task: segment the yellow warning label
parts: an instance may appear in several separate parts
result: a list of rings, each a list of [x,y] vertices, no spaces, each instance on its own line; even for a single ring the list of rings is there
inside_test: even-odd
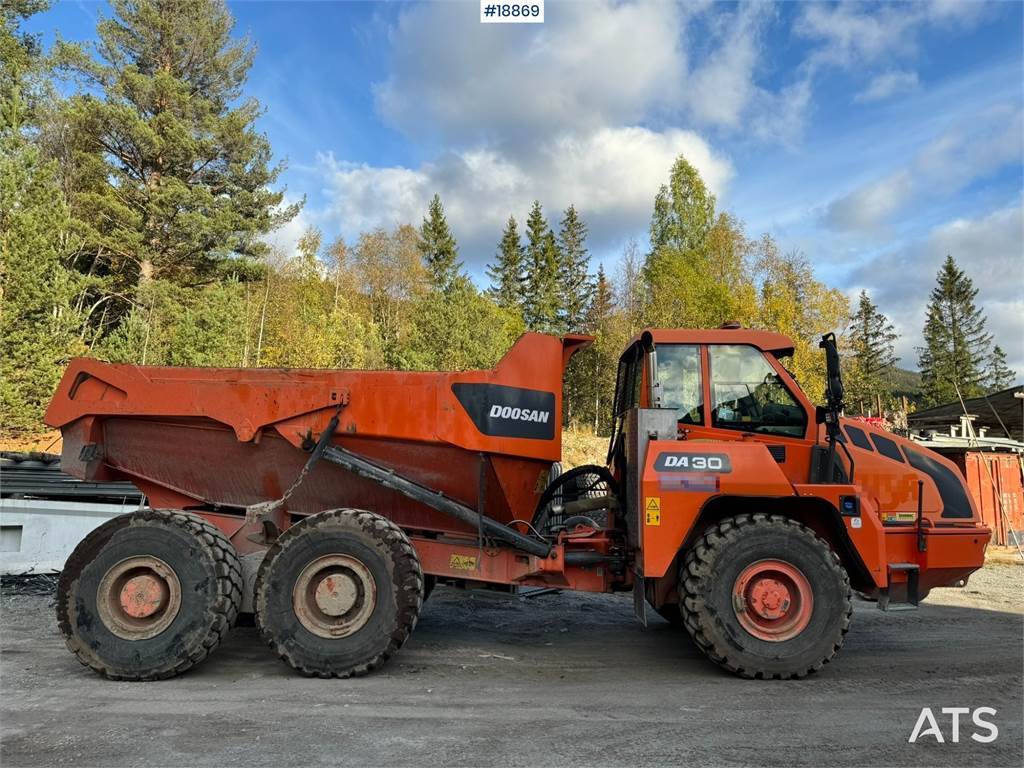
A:
[[[645,521],[647,526],[659,526],[661,521],[661,510],[660,497],[646,497],[645,502]]]
[[[896,512],[895,514],[891,513],[885,517],[887,522],[895,522],[916,521],[916,513],[912,512]]]
[[[477,557],[475,556],[453,554],[450,557],[449,565],[452,570],[456,570],[471,571],[476,569],[477,565]]]

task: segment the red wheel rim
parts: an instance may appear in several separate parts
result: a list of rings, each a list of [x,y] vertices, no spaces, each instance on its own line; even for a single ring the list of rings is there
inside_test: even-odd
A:
[[[740,573],[735,582],[733,590],[733,608],[742,627],[753,636],[759,639],[772,642],[786,641],[800,634],[809,624],[813,611],[813,594],[809,581],[801,571],[790,563],[775,559],[764,559],[751,564]]]

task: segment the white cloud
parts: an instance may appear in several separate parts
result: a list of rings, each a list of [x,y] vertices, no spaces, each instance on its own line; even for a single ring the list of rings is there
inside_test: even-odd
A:
[[[658,187],[666,182],[672,163],[681,153],[698,168],[712,192],[721,195],[733,173],[731,163],[694,132],[673,129],[658,133],[642,127],[600,128],[585,135],[570,133],[547,141],[528,157],[515,158],[486,147],[449,153],[417,168],[384,168],[340,162],[330,155],[321,156],[330,205],[325,215],[348,239],[377,226],[388,228],[401,223],[419,224],[431,195],[439,193],[467,264],[477,267],[490,256],[510,213],[523,220],[534,198],[541,201],[552,224],[556,225],[562,209],[571,203],[579,209],[590,227],[592,249],[610,244],[622,235],[645,230]]]
[[[865,183],[830,203],[825,210],[824,221],[833,231],[872,233],[881,229],[912,201],[920,205],[932,201],[951,198],[972,183],[1011,165],[1019,165],[1024,154],[1022,143],[1024,120],[1018,106],[1004,105],[971,116],[970,120],[957,123],[922,148],[906,167],[897,170],[882,178]]]
[[[795,34],[817,44],[804,61],[803,69],[809,78],[823,68],[834,67],[860,73],[869,73],[877,67],[889,65],[895,60],[912,58],[918,51],[920,34],[927,29],[970,29],[989,14],[989,4],[962,0],[936,0],[929,2],[864,3],[845,0],[837,4],[802,3],[802,12],[792,28]],[[894,71],[890,69],[875,74],[854,99],[858,102],[877,101],[914,90],[918,84],[918,73],[908,70]]]
[[[308,206],[303,206],[295,217],[277,229],[271,232],[262,239],[272,247],[286,255],[290,256],[295,254],[298,241],[309,228],[317,225],[316,214],[310,211]],[[286,195],[281,204],[282,209],[294,204],[300,201]]]
[[[828,65],[853,68],[912,53],[917,49],[917,32],[928,27],[948,27],[954,25],[962,29],[971,26],[987,14],[984,3],[947,0],[942,2],[901,2],[888,4],[855,2],[842,2],[838,4],[804,3],[802,14],[794,28],[797,34],[820,44],[808,63],[813,67]]]
[[[766,6],[751,4],[742,7],[736,14],[719,14],[713,22],[717,46],[699,66],[695,67],[685,85],[685,99],[694,118],[703,123],[735,127],[739,125],[741,118],[757,91],[754,79],[760,52],[759,37],[765,18]]]
[[[375,87],[376,106],[382,117],[415,138],[433,133],[470,144],[497,137],[520,141],[576,129],[590,130],[609,124],[633,124],[653,109],[677,99],[687,67],[680,37],[685,10],[674,4],[601,2],[548,4],[544,25],[484,25],[461,3],[425,3],[403,12],[391,33],[392,64],[389,78]]]
[[[987,326],[994,339],[1007,353],[1011,366],[1024,378],[1024,295],[1020,289],[1024,280],[1024,253],[1021,246],[1024,233],[1024,210],[1019,202],[975,218],[957,218],[934,228],[922,239],[898,251],[882,253],[856,270],[851,281],[851,294],[865,288],[882,310],[893,321],[898,333],[897,352],[903,366],[917,367],[916,347],[920,345],[927,301],[942,262],[947,254],[952,256],[978,289],[977,304],[987,316]]]
[[[908,171],[899,171],[887,177],[867,184],[836,200],[828,206],[825,216],[825,222],[830,228],[840,231],[870,232],[886,222],[891,215],[905,205],[912,197],[914,189],[914,179]]]
[[[859,103],[866,103],[885,100],[895,96],[916,90],[919,86],[919,79],[916,72],[908,71],[888,71],[875,76],[865,89],[856,95],[854,100]]]
[[[796,113],[808,103],[799,87],[786,93],[770,93],[756,83],[764,55],[760,35],[776,15],[768,4],[747,4],[729,13],[716,4],[594,1],[547,4],[545,25],[480,25],[463,4],[442,2],[417,5],[402,13],[390,34],[392,56],[390,76],[373,87],[378,114],[409,136],[469,146],[500,143],[504,152],[528,152],[536,138],[575,132],[586,134],[604,127],[680,121],[684,117],[699,125],[738,131],[768,108],[767,120],[784,107],[787,123],[786,139],[802,130],[802,114]],[[776,133],[762,132],[757,138],[774,143],[781,140]]]

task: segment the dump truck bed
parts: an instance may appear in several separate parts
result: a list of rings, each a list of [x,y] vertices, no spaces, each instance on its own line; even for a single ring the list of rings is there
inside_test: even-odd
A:
[[[529,332],[520,338],[493,370],[458,373],[153,367],[110,364],[82,358],[71,361],[45,417],[48,424],[62,429],[64,471],[85,480],[130,479],[148,496],[150,506],[237,512],[251,505],[279,498],[298,476],[308,456],[305,452],[337,412],[340,421],[333,442],[476,509],[482,506],[498,521],[531,516],[550,469],[561,453],[562,373],[570,356],[590,340],[580,335],[560,339]],[[334,466],[320,464],[286,502],[289,514],[310,514],[338,506],[373,509],[407,528],[441,532],[460,529],[460,524],[434,510]]]

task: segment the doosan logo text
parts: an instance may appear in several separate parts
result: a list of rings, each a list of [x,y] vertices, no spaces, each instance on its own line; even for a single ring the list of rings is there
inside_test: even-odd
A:
[[[489,414],[490,418],[497,418],[540,423],[547,423],[551,414],[547,411],[526,409],[508,406],[493,405],[490,410]]]

